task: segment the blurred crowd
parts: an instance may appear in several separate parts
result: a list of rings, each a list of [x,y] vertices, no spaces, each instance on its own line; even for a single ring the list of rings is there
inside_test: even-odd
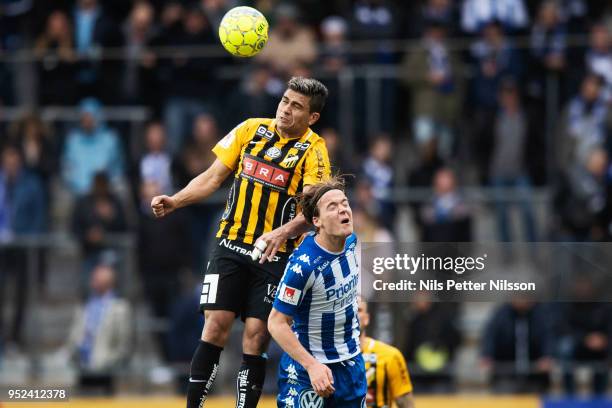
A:
[[[192,277],[200,274],[222,205],[217,202],[187,208],[161,220],[153,220],[149,206],[152,196],[175,192],[215,161],[211,149],[227,131],[247,117],[270,117],[290,75],[316,76],[330,88],[330,99],[316,130],[325,138],[334,170],[358,175],[351,184],[357,231],[362,241],[394,241],[407,226],[398,223],[399,206],[393,195],[394,187],[424,188],[428,197],[409,202],[416,240],[452,242],[473,240],[474,209],[460,188],[466,184],[490,187],[497,238],[503,242],[517,240],[608,241],[612,234],[612,3],[604,0],[395,0],[276,1],[56,0],[52,2],[0,1],[0,118],[4,107],[33,107],[30,113],[0,123],[0,242],[6,243],[54,231],[67,232],[78,241],[82,258],[80,286],[84,295],[91,292],[82,312],[93,314],[73,350],[91,364],[92,334],[103,321],[100,315],[116,292],[97,289],[115,282],[106,269],[122,262],[112,242],[117,234],[134,233],[138,238],[138,272],[153,315],[169,324],[158,340],[165,361],[189,360],[201,320],[184,318],[197,299]],[[608,360],[612,343],[612,324],[607,304],[569,304],[564,324],[546,324],[546,306],[517,301],[497,309],[483,333],[482,364],[492,370],[494,381],[521,378],[546,388],[551,361]],[[456,324],[460,309],[424,300],[414,304],[405,323],[409,335],[402,349],[417,373],[424,373],[421,388],[452,389],[449,367],[462,337]],[[270,40],[261,54],[250,60],[233,59],[219,47],[216,29],[224,13],[238,3],[252,5],[264,13],[270,22]],[[27,281],[25,251],[18,247],[0,248],[0,292],[10,278],[17,286],[11,324],[0,321],[0,341],[22,343]],[[350,100],[341,101],[342,76],[347,70],[392,68],[393,75],[380,77],[377,106],[380,123],[368,124],[369,80],[357,75]],[[126,127],[105,118],[104,109],[115,106],[146,107],[151,113],[134,143]],[[535,185],[551,190],[550,226],[538,221],[531,197]],[[38,107],[76,106],[79,121],[67,124],[42,120]],[[343,136],[341,120],[346,104],[351,105],[353,134]],[[524,237],[514,237],[510,214],[512,205],[518,208]],[[596,370],[595,391],[602,392],[606,370]],[[39,277],[45,282],[45,251],[40,249]],[[194,332],[194,342],[187,345],[179,333]],[[573,378],[568,368],[565,387],[572,391]],[[355,156],[347,155],[346,142],[353,146]],[[119,336],[128,338],[125,327],[118,326]],[[127,306],[121,303],[117,313],[123,315]]]

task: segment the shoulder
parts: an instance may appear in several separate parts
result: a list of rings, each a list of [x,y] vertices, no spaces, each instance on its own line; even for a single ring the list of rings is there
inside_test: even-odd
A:
[[[313,270],[314,262],[314,235],[308,234],[303,240],[299,246],[293,252],[289,259],[289,263],[293,264],[297,264],[301,265],[305,269]]]
[[[346,240],[345,245],[345,249],[346,251],[350,251],[355,250],[358,240],[356,234],[353,232]]]

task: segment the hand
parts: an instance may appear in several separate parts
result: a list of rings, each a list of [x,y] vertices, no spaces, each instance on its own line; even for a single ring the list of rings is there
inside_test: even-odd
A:
[[[264,241],[267,245],[265,250],[262,254],[258,263],[262,264],[267,261],[272,261],[280,248],[284,244],[288,238],[281,227],[264,234],[255,241]]]
[[[333,385],[334,381],[333,376],[331,369],[322,363],[317,362],[307,369],[307,370],[311,383],[315,392],[321,397],[326,398],[332,395],[335,390]]]
[[[176,199],[165,195],[160,195],[162,196],[157,196],[152,199],[151,203],[151,207],[154,215],[158,218],[164,217],[172,212],[177,209]]]

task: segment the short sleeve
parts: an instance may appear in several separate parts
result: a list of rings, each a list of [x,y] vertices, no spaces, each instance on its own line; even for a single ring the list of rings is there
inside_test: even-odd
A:
[[[303,178],[303,183],[305,186],[315,184],[330,177],[331,172],[328,154],[324,139],[320,139],[307,151],[305,159],[305,168]]]
[[[310,262],[307,254],[303,254],[298,257],[292,256],[286,267],[277,292],[273,307],[286,315],[293,316],[303,300],[307,290],[312,286],[311,277],[312,273],[306,261]]]
[[[247,120],[238,125],[219,141],[212,150],[220,161],[230,169],[235,170],[239,162],[242,148],[247,138],[248,132],[250,128],[250,121]]]
[[[399,350],[393,348],[387,366],[387,376],[391,398],[394,400],[403,395],[412,392],[413,388],[406,364],[404,357]]]

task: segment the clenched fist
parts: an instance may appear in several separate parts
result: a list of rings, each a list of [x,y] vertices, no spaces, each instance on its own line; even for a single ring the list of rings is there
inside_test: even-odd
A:
[[[151,202],[151,206],[153,213],[155,217],[160,218],[165,216],[172,212],[177,208],[175,199],[171,197],[164,195],[160,195],[162,196],[157,196],[153,198]]]

